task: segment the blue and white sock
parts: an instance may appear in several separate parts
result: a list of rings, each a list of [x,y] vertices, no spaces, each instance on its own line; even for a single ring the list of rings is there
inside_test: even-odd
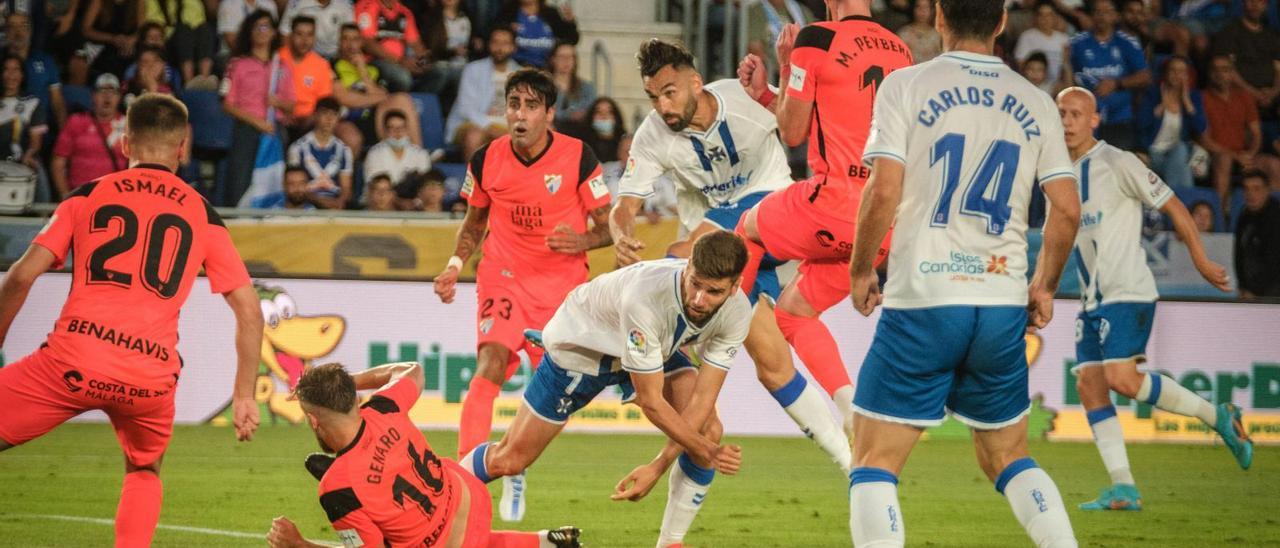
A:
[[[462,467],[484,483],[489,483],[495,479],[489,474],[485,460],[487,452],[493,442],[485,442],[480,444],[462,458],[459,463]]]
[[[839,465],[847,474],[851,466],[851,453],[848,439],[832,416],[824,397],[797,371],[789,382],[771,394],[776,401],[810,439],[811,439]]]
[[[1113,484],[1123,484],[1136,485],[1131,472],[1126,450],[1122,428],[1116,415],[1116,409],[1112,404],[1106,406],[1086,411],[1087,418],[1093,433],[1096,445]]]
[[[897,477],[887,470],[869,467],[858,467],[851,472],[849,493],[850,509],[850,529],[854,547],[895,548],[905,546],[905,530],[897,495]]]
[[[1038,548],[1074,548],[1078,546],[1061,496],[1052,479],[1028,456],[1009,464],[997,478],[995,488],[1006,497],[1016,517]]]
[[[657,544],[657,548],[664,548],[673,544],[682,543],[705,498],[714,477],[714,470],[697,465],[687,454],[682,453],[670,472],[669,481],[668,497]]]
[[[1136,396],[1138,400],[1145,402],[1165,411],[1185,416],[1197,417],[1212,428],[1216,428],[1217,414],[1216,408],[1213,404],[1182,386],[1171,378],[1155,372],[1150,372],[1145,374],[1140,388]]]

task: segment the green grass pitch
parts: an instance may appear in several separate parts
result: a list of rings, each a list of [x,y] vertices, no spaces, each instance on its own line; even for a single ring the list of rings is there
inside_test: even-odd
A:
[[[1093,445],[1032,443],[1032,453],[1061,488],[1082,546],[1280,546],[1280,448],[1259,447],[1252,470],[1242,473],[1223,447],[1131,444],[1130,456],[1148,508],[1141,512],[1096,514],[1077,511],[1074,505],[1092,497],[1107,479]],[[303,427],[264,427],[252,443],[235,443],[231,429],[206,426],[179,426],[164,464],[165,496],[161,524],[265,535],[273,516],[289,515],[312,540],[334,541],[316,498],[316,482],[302,469],[301,458],[316,447],[311,433]],[[744,469],[738,476],[717,478],[686,545],[702,547],[809,547],[848,546],[846,479],[805,439],[744,438],[731,440],[744,446]],[[0,546],[110,546],[112,530],[106,523],[54,520],[49,515],[110,519],[114,514],[123,464],[110,428],[103,424],[69,424],[38,440],[0,455]],[[584,528],[588,547],[649,547],[655,541],[665,498],[665,480],[640,504],[609,501],[613,484],[635,465],[646,461],[661,448],[658,436],[563,435],[529,471],[529,509],[523,522],[508,528],[536,529],[571,524]],[[911,546],[986,547],[1030,545],[1008,507],[977,468],[969,442],[932,440],[920,443],[908,464],[900,488],[908,541]],[[262,540],[164,528],[156,533],[155,546],[263,546]],[[453,432],[428,432],[428,438],[440,455],[452,455],[456,440]]]

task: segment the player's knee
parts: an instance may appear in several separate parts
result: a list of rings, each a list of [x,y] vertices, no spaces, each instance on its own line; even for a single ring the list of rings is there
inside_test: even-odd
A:
[[[139,472],[147,472],[158,476],[160,472],[161,461],[157,461],[145,464],[136,464],[126,459],[125,466],[126,474],[129,474]]]
[[[492,344],[485,344],[479,349],[477,360],[477,368],[475,376],[488,380],[495,384],[501,385],[505,381],[508,363],[511,357],[509,349]]]
[[[1135,398],[1141,386],[1142,380],[1142,374],[1137,372],[1135,367],[1125,367],[1123,363],[1118,365],[1106,367],[1105,375],[1108,386],[1113,390],[1129,398]]]

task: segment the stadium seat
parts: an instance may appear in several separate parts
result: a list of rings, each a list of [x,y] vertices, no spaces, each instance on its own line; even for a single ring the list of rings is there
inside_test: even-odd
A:
[[[432,166],[442,172],[446,179],[445,186],[446,190],[444,201],[446,204],[450,204],[460,199],[460,188],[465,177],[467,168],[466,164],[454,163],[439,163]]]
[[[420,124],[422,131],[423,147],[429,151],[446,148],[446,142],[444,134],[444,118],[439,100],[435,94],[425,93],[414,93],[410,95],[418,112]]]
[[[223,111],[220,97],[216,91],[205,91],[187,90],[182,92],[180,99],[188,106],[194,136],[193,143],[196,148],[215,150],[226,150],[230,148],[232,129],[232,118]]]
[[[92,111],[92,92],[89,87],[83,86],[61,85],[62,92],[68,113]]]
[[[1243,210],[1244,205],[1243,188],[1237,187],[1232,192],[1230,198],[1230,203],[1228,207],[1230,226],[1230,231],[1234,233],[1238,224],[1239,218]]]
[[[1174,189],[1177,197],[1190,210],[1198,202],[1207,202],[1214,211],[1214,232],[1222,232],[1226,228],[1222,218],[1222,214],[1223,208],[1217,193],[1211,189],[1200,187],[1192,187],[1188,188],[1180,188]],[[1171,227],[1173,224],[1166,219],[1166,223]]]

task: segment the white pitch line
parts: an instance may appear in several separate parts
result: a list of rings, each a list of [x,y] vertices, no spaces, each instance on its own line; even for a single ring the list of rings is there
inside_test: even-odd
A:
[[[258,534],[227,530],[197,527],[158,524],[155,528],[160,529],[218,536],[265,540],[266,533]],[[42,519],[96,524],[108,526],[114,526],[114,519],[61,515],[34,514],[13,514],[8,517]]]

